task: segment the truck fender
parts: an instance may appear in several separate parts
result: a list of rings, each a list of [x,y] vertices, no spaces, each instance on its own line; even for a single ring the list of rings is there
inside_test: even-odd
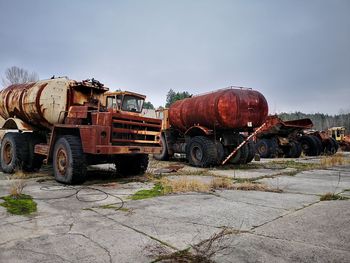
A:
[[[198,136],[208,136],[212,134],[213,134],[213,130],[207,128],[199,125],[195,125],[197,126],[193,126],[188,129],[187,130],[185,133],[186,136],[191,136],[189,137]]]
[[[26,123],[20,119],[16,118],[7,118],[1,129],[13,129],[21,131],[33,131],[34,129],[32,126]]]

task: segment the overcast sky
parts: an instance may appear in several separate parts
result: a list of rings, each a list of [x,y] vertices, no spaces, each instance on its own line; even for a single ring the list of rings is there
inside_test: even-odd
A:
[[[183,0],[97,1],[13,0],[0,0],[0,75],[8,67],[15,65],[38,73],[41,79],[57,76],[66,76],[78,80],[94,77],[109,86],[111,90],[120,89],[143,93],[155,106],[164,105],[167,92],[171,89],[197,94],[233,85],[253,88],[263,93],[269,102],[270,113],[302,111],[308,113],[318,112],[336,114],[342,110],[350,113],[350,0],[212,0]]]

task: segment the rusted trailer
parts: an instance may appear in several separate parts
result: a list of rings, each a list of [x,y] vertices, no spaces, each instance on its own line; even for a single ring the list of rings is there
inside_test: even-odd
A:
[[[88,164],[115,163],[118,172],[122,174],[135,174],[144,172],[148,164],[148,154],[159,153],[161,149],[159,141],[161,125],[161,121],[154,118],[147,118],[140,115],[145,96],[130,92],[108,93],[108,88],[94,79],[79,82],[65,78],[57,78],[33,83],[12,85],[0,92],[0,115],[6,120],[1,129],[13,131],[5,133],[1,141],[0,161],[3,172],[12,173],[16,170],[34,171],[39,170],[43,162],[52,163],[55,179],[59,182],[71,184],[83,182],[86,177],[86,168]]]
[[[310,119],[303,119],[287,121],[283,121],[276,116],[269,116],[265,126],[257,135],[256,150],[259,155],[263,158],[285,157],[286,158],[299,158],[302,152],[307,156],[317,156],[321,154],[334,154],[337,150],[337,144],[331,137],[322,132],[309,130],[314,126]]]
[[[191,165],[201,167],[205,167],[219,164],[245,139],[241,132],[253,132],[254,128],[258,127],[264,123],[268,113],[268,106],[265,97],[257,91],[250,89],[229,87],[231,88],[224,89],[209,93],[188,98],[178,101],[171,105],[169,109],[162,110],[160,114],[163,120],[161,141],[162,143],[162,153],[154,156],[156,159],[165,160],[176,154],[185,155]],[[249,141],[230,159],[230,163],[237,164],[243,164],[249,162],[253,159],[255,152],[255,147],[253,141]]]

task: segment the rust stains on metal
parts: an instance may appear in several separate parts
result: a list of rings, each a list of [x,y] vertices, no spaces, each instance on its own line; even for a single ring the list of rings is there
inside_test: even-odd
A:
[[[268,116],[268,117],[266,121],[266,124],[262,130],[258,133],[257,137],[268,134],[283,134],[287,135],[297,131],[301,131],[307,129],[309,129],[313,127],[313,122],[309,119],[302,119],[289,121],[285,121],[281,120],[278,116],[274,115]]]
[[[257,91],[249,89],[240,89],[228,88],[230,89],[218,90],[218,91],[181,100],[176,102],[169,107],[169,120],[171,125],[184,132],[190,127],[198,125],[214,129],[245,129],[259,127],[266,119],[268,112],[268,105],[264,96]]]

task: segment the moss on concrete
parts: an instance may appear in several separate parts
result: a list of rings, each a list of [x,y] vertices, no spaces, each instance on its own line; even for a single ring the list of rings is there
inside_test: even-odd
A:
[[[131,197],[132,200],[137,200],[151,198],[159,196],[164,195],[164,188],[161,183],[157,183],[152,189],[146,190],[140,190],[138,191],[133,195]]]
[[[22,194],[15,197],[10,195],[8,196],[0,197],[5,201],[2,203],[0,203],[0,205],[6,208],[9,213],[17,215],[28,215],[37,211],[37,205],[35,201],[33,201],[32,197],[28,195]]]

